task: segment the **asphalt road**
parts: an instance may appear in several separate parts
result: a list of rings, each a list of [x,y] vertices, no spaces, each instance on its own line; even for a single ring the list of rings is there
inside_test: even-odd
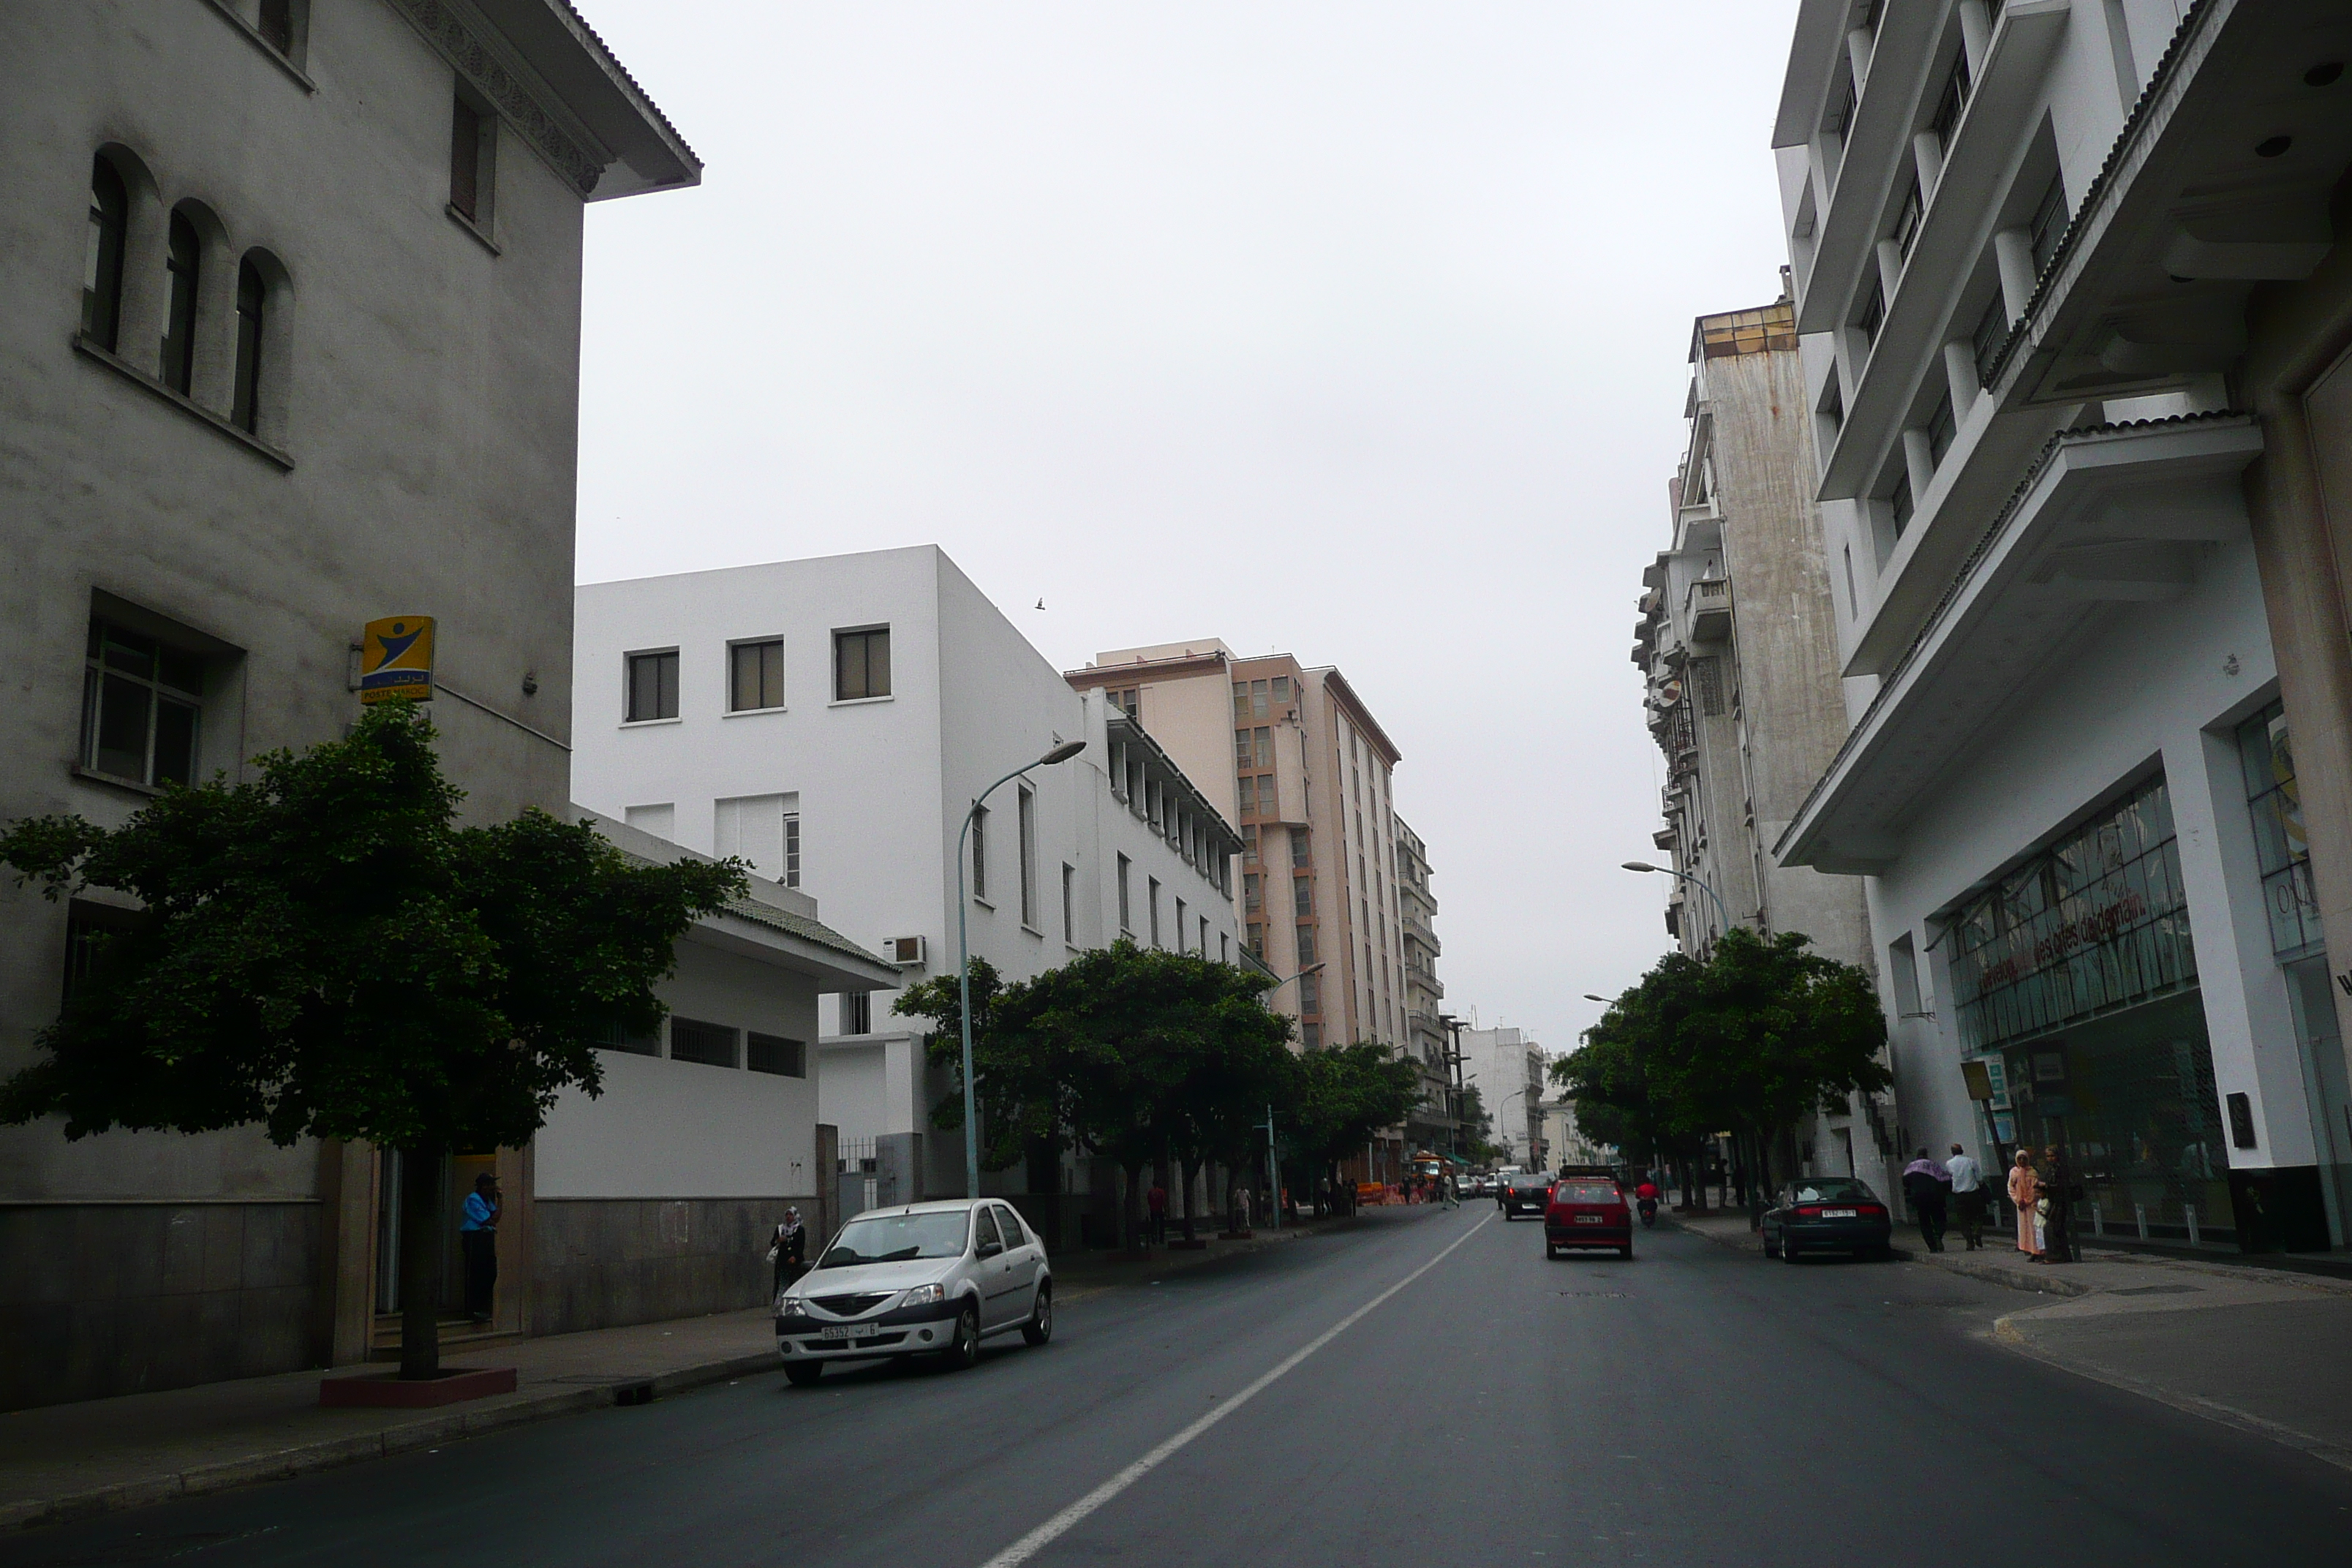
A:
[[[640,1407],[562,1419],[412,1456],[1,1539],[0,1563],[399,1564],[767,1565],[1200,1564],[2337,1564],[2352,1560],[2352,1472],[2017,1354],[1989,1339],[1990,1319],[2021,1300],[2011,1291],[1899,1263],[1767,1263],[1667,1227],[1641,1237],[1639,1257],[1545,1261],[1538,1227],[1475,1205],[1375,1213],[1352,1230],[1064,1306],[1052,1346],[1003,1345],[962,1374],[881,1366],[795,1391],[772,1373]]]

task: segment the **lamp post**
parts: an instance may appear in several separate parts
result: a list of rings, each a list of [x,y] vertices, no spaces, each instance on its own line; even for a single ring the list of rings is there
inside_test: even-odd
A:
[[[957,847],[959,965],[959,1008],[961,1040],[961,1064],[967,1196],[977,1199],[979,1181],[971,1023],[970,1016],[968,910],[966,846],[976,816],[993,789],[1039,766],[1057,764],[1081,754],[1087,748],[1083,740],[1058,743],[1041,757],[1002,776],[974,797],[964,816]]]
[[[1265,1127],[1267,1133],[1270,1184],[1268,1191],[1268,1205],[1274,1229],[1280,1229],[1281,1216],[1278,1161],[1276,1152],[1276,1137],[1273,1109],[1269,1104]],[[1287,976],[1275,980],[1263,988],[1269,994],[1292,982],[1324,969],[1328,961],[1318,961]]]
[[[1720,916],[1719,933],[1727,932],[1732,923],[1727,908],[1720,898],[1706,882],[1690,874],[1673,868],[1641,862],[1625,862],[1621,868],[1640,873],[1664,873],[1692,884],[1704,891],[1714,903]]]

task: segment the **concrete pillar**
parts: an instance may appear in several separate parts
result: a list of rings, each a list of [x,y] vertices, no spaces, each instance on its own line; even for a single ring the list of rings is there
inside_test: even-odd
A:
[[[1956,426],[1966,419],[1969,410],[1981,391],[1973,342],[1967,337],[1948,339],[1942,346],[1942,355]]]
[[[1920,507],[1935,477],[1936,462],[1927,433],[1918,427],[1907,427],[1902,433],[1903,450],[1915,509]]]
[[[1931,199],[1939,183],[1946,153],[1940,138],[1933,130],[1922,130],[1912,136],[1912,151],[1923,204]]]
[[[1972,81],[1981,81],[1986,58],[1990,50],[1992,25],[1984,0],[1960,0],[1958,9],[1961,27],[1964,51],[1969,68]]]
[[[1874,34],[1869,28],[1854,27],[1846,34],[1846,40],[1853,77],[1856,86],[1857,100],[1867,83],[1874,44]]]
[[[2002,229],[1994,235],[1994,250],[2007,316],[2012,325],[2023,315],[2034,291],[2039,270],[2032,254],[2030,232],[2023,227]]]
[[[1874,247],[1885,300],[1890,310],[1899,287],[1905,265],[1905,258],[1899,247],[1891,238],[1879,240]]]

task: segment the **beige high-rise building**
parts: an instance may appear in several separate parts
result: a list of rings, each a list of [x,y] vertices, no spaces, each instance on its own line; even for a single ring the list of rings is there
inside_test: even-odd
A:
[[[1400,751],[1337,668],[1306,668],[1288,654],[1241,658],[1216,638],[1108,651],[1066,678],[1079,689],[1104,689],[1241,829],[1245,844],[1237,902],[1247,945],[1276,975],[1289,976],[1320,962],[1323,968],[1277,990],[1275,1004],[1297,1019],[1306,1049],[1371,1039],[1404,1047],[1412,1042],[1391,785]]]

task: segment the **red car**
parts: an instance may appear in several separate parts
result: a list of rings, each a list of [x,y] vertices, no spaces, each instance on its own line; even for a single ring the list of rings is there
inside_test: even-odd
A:
[[[1547,1258],[1557,1258],[1564,1248],[1612,1247],[1625,1259],[1633,1257],[1632,1214],[1616,1183],[1608,1177],[1569,1176],[1556,1183],[1543,1215]]]

